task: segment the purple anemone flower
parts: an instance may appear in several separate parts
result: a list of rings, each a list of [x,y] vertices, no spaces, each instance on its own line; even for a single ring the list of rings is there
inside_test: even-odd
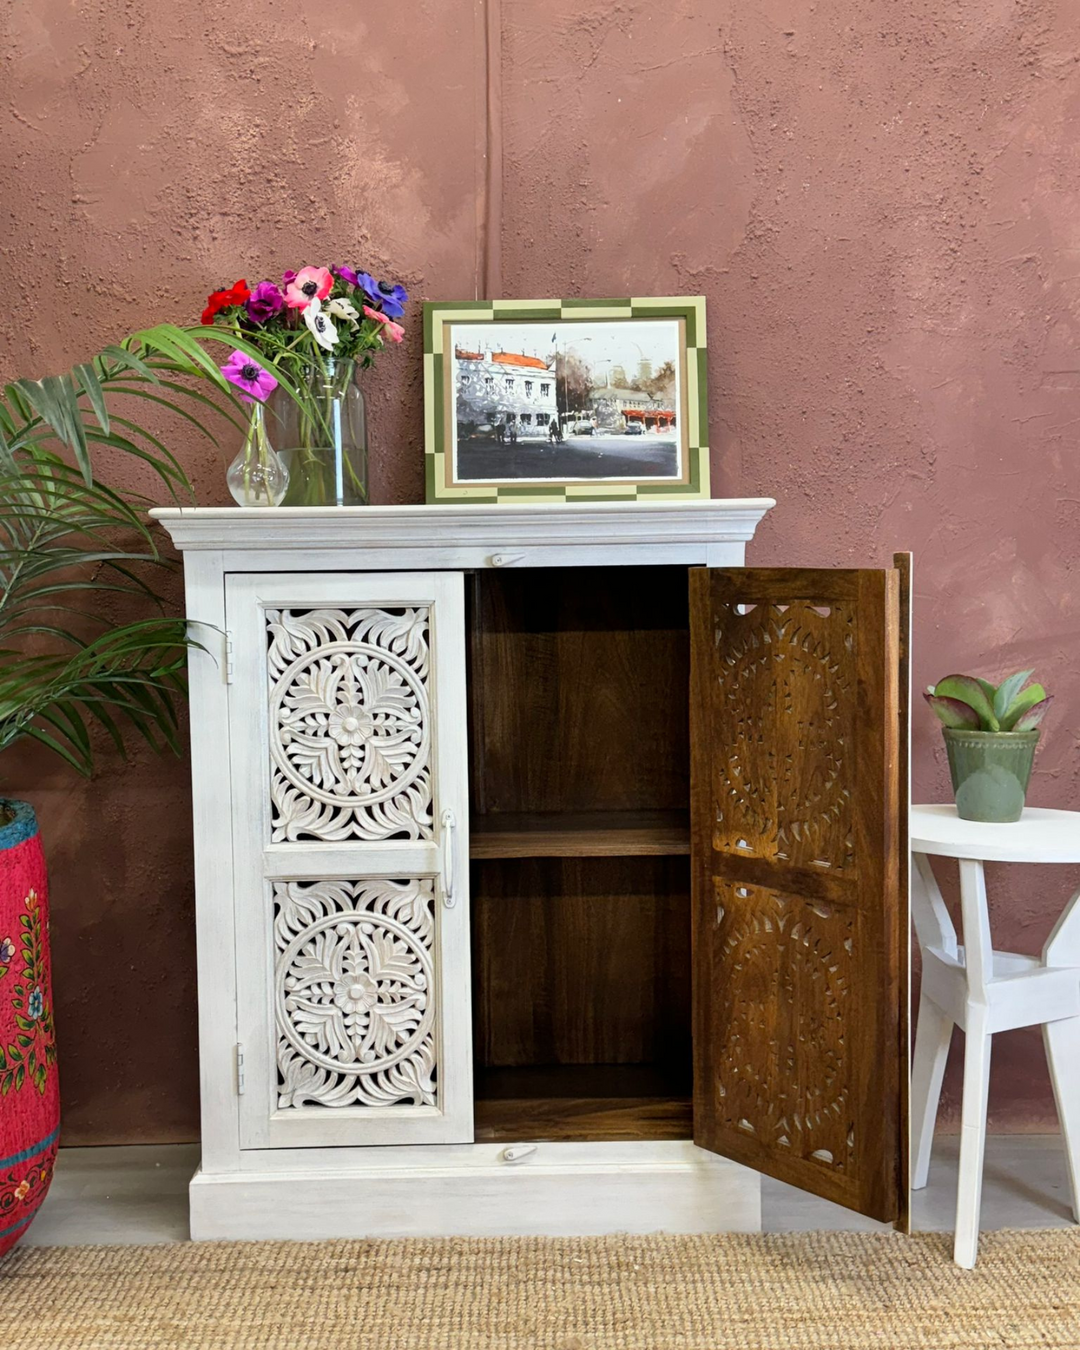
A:
[[[284,298],[278,286],[269,281],[263,281],[256,286],[246,303],[247,314],[255,323],[264,323],[280,312],[284,304]]]
[[[283,273],[282,280],[282,288],[286,287],[294,282],[298,274],[297,270],[288,270]]]
[[[344,265],[334,266],[331,270],[335,272],[338,277],[354,287],[358,287],[360,283],[358,275],[354,270]]]
[[[374,304],[378,306],[390,318],[399,318],[404,312],[404,306],[408,298],[405,288],[399,284],[392,284],[376,280],[368,273],[358,273],[358,283]]]
[[[233,384],[241,391],[240,397],[243,402],[264,402],[277,386],[278,382],[269,372],[251,358],[238,350],[234,350],[221,370],[226,379]]]

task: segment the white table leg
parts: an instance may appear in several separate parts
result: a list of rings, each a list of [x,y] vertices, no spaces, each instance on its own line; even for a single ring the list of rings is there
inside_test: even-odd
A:
[[[1043,1035],[1068,1164],[1074,1218],[1080,1223],[1080,1016],[1044,1024]],[[1076,892],[1067,905],[1044,946],[1042,962],[1048,966],[1071,966],[1077,968],[1077,978],[1080,982],[1080,892]]]
[[[1066,1155],[1071,1192],[1074,1219],[1080,1223],[1080,1017],[1071,1017],[1043,1024],[1043,1034]]]
[[[975,1263],[978,1243],[992,1036],[989,1032],[989,986],[993,979],[993,961],[984,868],[981,860],[959,860],[967,985],[964,1082],[963,1087],[957,1214],[954,1253],[956,1263],[970,1269]]]
[[[925,993],[920,999],[911,1080],[912,1186],[916,1190],[924,1188],[927,1184],[934,1130],[945,1069],[950,1046],[953,1023]]]
[[[988,1021],[985,1009],[969,1007],[965,1044],[965,1052],[956,1228],[954,1246],[954,1260],[962,1267],[971,1268],[975,1265],[978,1243],[992,1037],[985,1030]]]

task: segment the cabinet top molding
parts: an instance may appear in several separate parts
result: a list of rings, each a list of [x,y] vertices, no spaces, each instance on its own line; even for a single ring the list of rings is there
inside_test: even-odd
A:
[[[150,511],[180,550],[366,550],[423,550],[450,546],[504,552],[517,546],[683,545],[746,544],[775,500],[768,497],[677,502],[525,503],[518,505],[403,505],[315,508],[165,507]]]

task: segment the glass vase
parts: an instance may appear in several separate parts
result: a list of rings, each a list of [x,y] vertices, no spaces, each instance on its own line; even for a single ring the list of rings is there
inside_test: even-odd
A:
[[[246,507],[276,507],[283,501],[289,484],[289,471],[270,442],[264,405],[257,402],[253,405],[243,445],[227,471],[227,481],[231,494],[238,505]]]
[[[366,419],[364,397],[356,379],[356,362],[350,359],[327,357],[323,363],[310,369],[301,404],[279,388],[271,398],[275,435],[290,474],[285,506],[347,506],[368,504]]]

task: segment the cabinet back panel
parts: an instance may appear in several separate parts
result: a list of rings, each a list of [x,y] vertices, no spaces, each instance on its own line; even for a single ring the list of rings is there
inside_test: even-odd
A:
[[[681,567],[543,569],[475,574],[471,590],[470,641],[470,750],[474,813],[657,810],[686,810],[689,793],[689,657],[687,571]]]
[[[689,864],[683,857],[520,859],[474,862],[472,900],[474,1055],[478,1070],[530,1065],[594,1065],[661,1064],[688,1087],[691,1078],[690,991]]]

